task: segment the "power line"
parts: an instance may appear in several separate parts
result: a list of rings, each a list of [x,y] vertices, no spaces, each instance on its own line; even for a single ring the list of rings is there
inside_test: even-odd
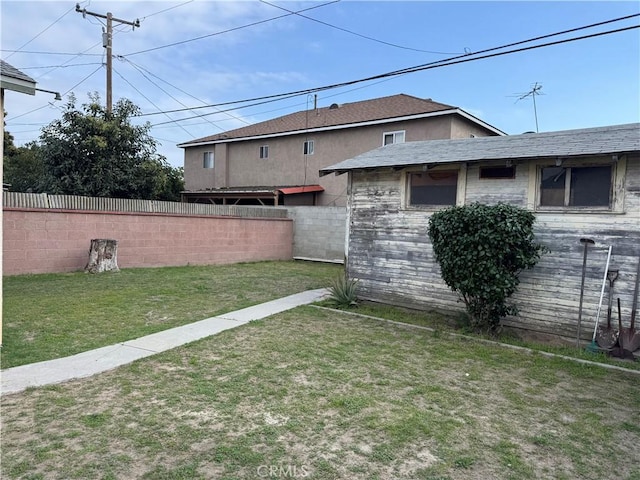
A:
[[[310,17],[269,2],[265,0],[259,0],[260,2],[281,10],[288,12],[292,14],[332,28],[368,40],[378,43],[397,48],[407,50],[424,53],[444,55],[452,55],[459,54],[459,52],[445,52],[431,51],[414,48],[392,43],[358,33],[320,20],[312,17]]]
[[[427,63],[366,78],[359,80],[331,85],[323,87],[301,90],[280,94],[258,97],[242,100],[194,107],[187,109],[166,110],[168,114],[182,111],[229,105],[273,98],[293,96],[301,95],[325,90],[376,79],[412,71],[419,68],[448,63],[458,59],[465,58],[502,49],[552,37],[587,29],[640,16],[640,14],[634,14],[587,25],[540,36],[503,45],[460,55]],[[533,47],[538,48],[565,42],[560,41]],[[140,114],[139,116],[156,115],[160,113],[158,112]],[[591,37],[589,36],[566,40],[569,41],[579,40]],[[606,31],[604,34],[615,33],[622,30]],[[633,28],[637,28],[637,26],[634,26],[623,29],[626,30]],[[597,36],[602,34],[594,34],[593,36]]]
[[[28,41],[16,50],[11,53],[5,58],[9,58],[16,53],[21,51],[22,49],[23,48],[32,42],[61,20],[63,18],[72,11],[74,7],[72,7],[48,26],[30,40]]]
[[[130,60],[125,58],[125,60],[135,67],[144,70],[148,74],[168,85],[186,95],[200,102],[200,103],[207,104],[204,101],[174,85],[159,77],[140,65],[135,63]],[[219,112],[248,125],[251,123],[239,117],[234,115],[228,112]],[[183,106],[187,106],[183,104]]]
[[[102,63],[94,62],[89,63],[69,64],[52,65],[40,66],[18,67],[19,70],[40,69],[53,68],[51,69],[65,68],[81,66],[98,65],[102,65]]]
[[[100,56],[103,54],[93,54],[79,53],[59,52],[55,52],[33,51],[24,51],[8,49],[0,49],[0,51],[5,52],[19,52],[23,54],[28,54],[49,55],[72,56]]]
[[[294,13],[290,13],[267,19],[254,22],[240,26],[217,32],[169,44],[151,48],[127,54],[123,56],[132,56],[153,51],[183,44],[231,32],[266,23],[298,13],[307,11],[326,6],[340,1],[342,0],[332,0],[332,1],[306,8]]]
[[[140,19],[141,23],[142,22],[148,18],[180,7],[188,4],[193,2],[195,0],[189,0],[187,1],[182,3],[165,9],[159,11],[145,16]]]
[[[244,108],[251,106],[277,101],[283,98],[289,98],[355,84],[390,77],[458,64],[532,50],[545,47],[567,43],[640,28],[640,25],[633,26],[566,39],[500,52],[469,58],[469,55],[475,55],[480,52],[450,59],[438,61],[359,79],[325,86],[260,97],[252,99],[239,101],[227,102],[211,105],[209,107],[235,104],[258,100],[265,100],[260,102],[236,108]],[[213,112],[197,116],[187,117],[180,119],[180,121],[218,113]],[[154,126],[161,125],[170,122],[163,122],[152,125]],[[173,110],[166,113],[172,113],[185,110]],[[498,47],[490,50],[495,50],[505,47]],[[193,109],[200,108],[206,107],[193,107]],[[150,115],[151,114],[143,114],[139,116]]]
[[[350,82],[341,83],[313,89],[300,90],[281,94],[250,98],[246,100],[242,100],[195,107],[185,110],[194,110],[202,108],[215,107],[255,101],[281,97],[304,95],[318,91],[327,90],[338,87],[391,76],[423,67],[448,63],[458,59],[495,51],[544,39],[591,28],[640,16],[640,14],[633,14],[587,25],[549,34],[518,41],[495,47],[488,48],[474,52],[418,65],[401,70],[397,70],[376,76]],[[182,112],[186,109],[177,109],[175,110],[167,110],[167,113]],[[156,115],[159,113],[144,113],[139,116]]]
[[[64,93],[63,96],[66,95],[81,84],[83,83],[96,73],[102,68],[102,63],[101,65],[88,75]]]
[[[149,78],[137,65],[127,59],[123,59],[130,64],[146,79],[152,84],[174,100],[181,105],[186,106],[185,104],[176,98]],[[206,119],[208,123],[221,130],[224,130],[219,126],[213,122],[207,119]],[[161,110],[158,108],[157,106],[158,110]]]
[[[157,109],[160,110],[160,108],[129,81],[121,74],[115,69],[112,70],[139,94],[144,98]],[[181,125],[176,125],[184,131],[187,135],[192,136],[192,134]],[[165,113],[165,116],[171,120],[173,120],[169,115]]]

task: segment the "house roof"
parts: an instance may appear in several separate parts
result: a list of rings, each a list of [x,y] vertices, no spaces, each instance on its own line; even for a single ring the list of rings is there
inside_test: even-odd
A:
[[[500,135],[504,133],[456,107],[404,94],[396,95],[339,105],[335,103],[328,107],[319,108],[315,110],[304,110],[244,127],[178,144],[179,147],[185,147],[224,142],[297,133],[302,131],[306,132],[348,127],[371,123],[386,123],[390,121],[398,121],[407,118],[449,114],[460,114]]]
[[[362,154],[320,170],[320,176],[332,173],[341,174],[351,170],[391,167],[396,168],[417,165],[430,165],[488,160],[510,160],[536,158],[550,158],[606,154],[619,154],[640,151],[640,123],[584,129],[504,136],[481,137],[464,139],[418,141],[388,145]]]
[[[35,95],[36,81],[8,63],[3,60],[0,60],[0,88],[17,91],[28,94]]]

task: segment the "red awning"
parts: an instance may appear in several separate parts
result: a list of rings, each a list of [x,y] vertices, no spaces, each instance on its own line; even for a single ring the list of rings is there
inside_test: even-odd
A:
[[[323,187],[319,185],[307,185],[309,186],[287,187],[277,188],[281,193],[285,195],[296,194],[307,193],[320,192],[325,191]]]

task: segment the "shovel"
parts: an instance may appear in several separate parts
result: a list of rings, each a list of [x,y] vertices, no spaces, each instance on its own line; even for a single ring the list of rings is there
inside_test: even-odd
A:
[[[619,341],[620,347],[631,352],[633,352],[640,348],[640,332],[635,332],[635,320],[637,309],[638,295],[640,280],[640,258],[639,256],[638,266],[633,297],[633,304],[632,308],[630,326],[626,328],[620,328]]]
[[[595,353],[599,352],[599,348],[596,342],[596,336],[599,324],[599,321],[606,283],[609,270],[609,266],[611,257],[612,250],[612,246],[609,246],[608,251],[603,280],[599,303],[597,311],[594,329],[591,343],[587,346],[586,350],[590,352]]]
[[[606,350],[610,349],[615,345],[618,340],[618,334],[611,325],[612,306],[614,282],[618,277],[618,270],[607,270],[607,279],[609,282],[609,299],[607,315],[607,325],[598,327],[596,340],[599,347]]]

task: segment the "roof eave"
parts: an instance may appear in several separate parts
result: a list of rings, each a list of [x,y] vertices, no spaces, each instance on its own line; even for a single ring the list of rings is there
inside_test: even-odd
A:
[[[35,95],[36,91],[36,83],[4,75],[1,75],[0,80],[0,88],[27,94],[31,95]]]
[[[186,148],[235,142],[265,139],[286,136],[336,130],[374,125],[385,124],[448,115],[459,115],[501,136],[507,135],[500,130],[481,120],[461,109],[456,107],[450,109],[411,115],[407,115],[396,117],[390,117],[382,119],[346,124],[333,125],[325,127],[320,127],[308,129],[301,129],[269,134],[240,137],[205,141],[186,142],[176,145],[180,148]]]

